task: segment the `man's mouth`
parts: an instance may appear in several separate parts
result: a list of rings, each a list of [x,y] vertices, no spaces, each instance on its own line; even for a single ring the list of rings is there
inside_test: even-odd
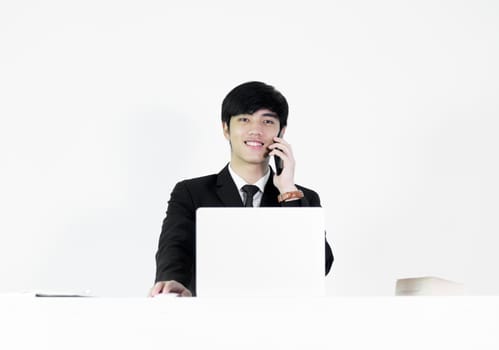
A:
[[[264,143],[259,141],[244,141],[245,144],[252,147],[260,147],[264,145]]]

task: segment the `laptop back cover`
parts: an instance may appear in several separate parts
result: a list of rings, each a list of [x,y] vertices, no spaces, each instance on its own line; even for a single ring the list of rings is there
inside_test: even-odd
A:
[[[196,254],[197,296],[325,296],[325,233],[323,209],[315,207],[299,208],[263,208],[201,208],[196,211]]]

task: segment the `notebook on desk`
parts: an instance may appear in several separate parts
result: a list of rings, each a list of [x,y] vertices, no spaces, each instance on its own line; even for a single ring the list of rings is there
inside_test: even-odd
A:
[[[324,215],[322,208],[261,208],[199,208],[196,214],[196,275],[197,295],[201,297],[209,296],[325,296],[325,238]]]

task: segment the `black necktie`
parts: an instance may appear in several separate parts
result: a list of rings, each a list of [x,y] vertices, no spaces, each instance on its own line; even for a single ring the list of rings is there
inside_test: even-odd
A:
[[[247,207],[253,207],[253,198],[255,194],[259,191],[259,188],[257,186],[253,185],[246,185],[242,187],[242,191],[246,193],[246,196],[244,206]]]

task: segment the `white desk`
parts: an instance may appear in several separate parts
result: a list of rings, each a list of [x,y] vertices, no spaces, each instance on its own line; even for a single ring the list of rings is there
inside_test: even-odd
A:
[[[365,297],[300,299],[294,298],[229,299],[173,298],[138,299],[116,298],[56,298],[0,297],[0,349],[189,349],[368,349],[499,349],[499,297]]]

